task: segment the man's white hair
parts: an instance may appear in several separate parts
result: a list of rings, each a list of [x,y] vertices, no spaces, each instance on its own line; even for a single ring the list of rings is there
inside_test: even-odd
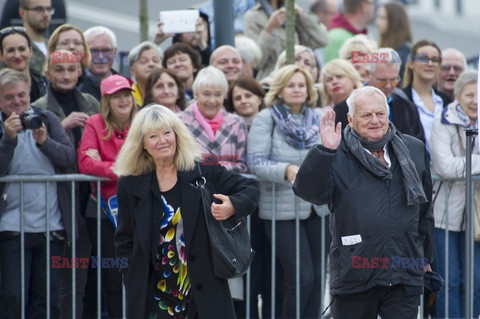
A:
[[[371,86],[367,86],[360,88],[353,91],[347,99],[346,102],[348,106],[348,113],[352,118],[354,115],[356,103],[356,99],[361,95],[368,95],[372,96],[374,94],[378,94],[383,100],[388,116],[390,111],[389,108],[385,94],[382,91],[375,87]]]

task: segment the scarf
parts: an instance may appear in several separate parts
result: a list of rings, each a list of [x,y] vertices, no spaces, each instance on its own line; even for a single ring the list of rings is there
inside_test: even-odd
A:
[[[210,141],[213,142],[215,139],[215,135],[216,131],[220,128],[223,122],[223,117],[222,110],[221,110],[216,114],[214,118],[210,120],[210,119],[205,118],[201,113],[196,102],[192,106],[195,119],[196,119],[205,132]]]
[[[477,120],[473,122],[472,121],[468,115],[464,112],[460,104],[457,103],[455,110],[459,118],[464,124],[467,128],[472,129],[476,129],[478,125],[478,120]]]
[[[375,141],[368,141],[363,138],[347,124],[344,133],[344,137],[346,145],[355,158],[360,162],[365,169],[373,175],[384,180],[387,179],[392,179],[392,173],[380,160],[366,152],[363,148],[373,151],[381,149],[390,141],[395,155],[400,165],[403,177],[403,182],[406,194],[408,206],[426,203],[427,199],[415,166],[410,156],[410,152],[405,143],[404,137],[396,131],[394,124],[390,122],[387,133],[379,140]]]
[[[310,107],[303,106],[301,113],[303,113],[303,121],[301,126],[298,126],[295,122],[292,115],[291,109],[283,104],[279,103],[271,107],[271,113],[276,126],[278,126],[280,133],[287,144],[297,149],[308,149],[319,142],[319,121],[317,116]]]

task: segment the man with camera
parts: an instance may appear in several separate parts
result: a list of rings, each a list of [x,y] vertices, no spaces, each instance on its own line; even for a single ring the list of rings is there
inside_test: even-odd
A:
[[[20,271],[23,252],[25,283],[25,312],[27,317],[45,317],[49,306],[51,316],[55,318],[59,317],[58,302],[61,280],[61,269],[50,268],[50,283],[46,282],[47,244],[50,249],[50,256],[59,256],[63,255],[65,239],[72,240],[71,233],[72,229],[70,191],[67,183],[22,183],[23,193],[19,183],[0,183],[0,312],[3,318],[21,318],[21,280]],[[0,72],[0,176],[11,175],[52,175],[60,173],[76,164],[76,152],[72,143],[55,115],[49,111],[30,107],[28,79],[23,73],[10,69],[5,69]],[[47,304],[46,291],[50,286],[50,304]],[[21,232],[24,232],[24,248],[21,252]],[[47,233],[47,219],[49,232]]]

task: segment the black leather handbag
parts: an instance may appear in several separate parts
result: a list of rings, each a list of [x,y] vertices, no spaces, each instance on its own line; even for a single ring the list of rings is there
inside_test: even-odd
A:
[[[214,200],[213,194],[207,186],[207,182],[201,171],[201,164],[197,163],[198,169],[200,176],[196,181],[196,185],[200,190],[205,218],[210,240],[210,245],[211,257],[215,275],[220,278],[227,279],[242,276],[248,269],[254,257],[255,253],[251,247],[251,242],[247,227],[246,219],[244,217],[238,218],[233,216],[226,220],[216,220],[211,213],[211,205]]]

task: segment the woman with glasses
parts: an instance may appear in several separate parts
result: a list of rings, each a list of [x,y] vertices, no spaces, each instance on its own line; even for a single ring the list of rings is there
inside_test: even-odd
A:
[[[452,101],[446,94],[438,91],[434,88],[440,68],[441,60],[441,51],[435,42],[427,40],[420,40],[413,46],[409,57],[409,61],[406,67],[403,81],[404,91],[407,96],[417,107],[425,136],[427,151],[430,152],[429,142],[433,119],[441,113],[443,109]]]
[[[32,57],[33,52],[31,40],[23,27],[8,27],[0,30],[0,58],[4,63],[6,67],[19,71],[25,74],[29,80],[30,90],[30,97],[31,103],[46,94],[47,81],[44,76],[33,71],[30,66],[30,60]]]

